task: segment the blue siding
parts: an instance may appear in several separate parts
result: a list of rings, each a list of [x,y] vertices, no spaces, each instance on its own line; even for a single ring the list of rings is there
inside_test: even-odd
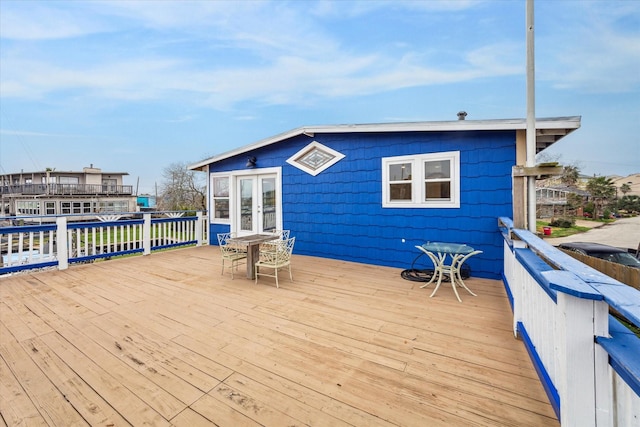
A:
[[[312,139],[302,135],[210,165],[212,172],[244,169],[247,156],[256,156],[258,168],[282,166],[283,227],[290,230],[297,237],[295,253],[403,268],[409,268],[418,251],[413,246],[428,241],[443,241],[465,243],[485,252],[468,260],[473,276],[500,279],[502,267],[502,237],[496,230],[498,216],[512,216],[512,189],[511,170],[515,162],[515,131],[429,132],[318,134]],[[461,207],[457,209],[382,208],[381,159],[386,157],[441,152],[460,151],[461,186]],[[305,146],[313,139],[345,155],[344,159],[318,175],[314,177],[286,163],[286,159]],[[228,231],[229,226],[211,225],[212,239],[215,232]]]

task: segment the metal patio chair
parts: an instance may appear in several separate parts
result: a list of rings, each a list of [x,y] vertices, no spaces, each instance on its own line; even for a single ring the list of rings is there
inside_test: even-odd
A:
[[[231,275],[232,279],[234,278],[233,273],[234,268],[237,269],[237,266],[242,263],[241,261],[247,259],[247,254],[246,249],[233,244],[230,244],[228,240],[232,238],[232,233],[218,233],[217,236],[222,258],[222,276],[224,273],[225,265],[225,261],[230,262]]]
[[[295,237],[284,240],[280,239],[263,243],[260,249],[259,261],[255,263],[255,282],[257,285],[258,277],[261,276],[267,276],[274,277],[276,282],[276,287],[279,287],[278,276],[278,270],[285,267],[288,268],[290,279],[293,282],[291,270],[291,257],[295,241]],[[260,270],[265,268],[272,269],[274,273],[268,274]]]

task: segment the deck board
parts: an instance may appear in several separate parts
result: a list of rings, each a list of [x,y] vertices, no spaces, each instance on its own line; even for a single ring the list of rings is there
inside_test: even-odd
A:
[[[559,426],[521,342],[513,338],[510,309],[501,282],[472,278],[466,283],[479,297],[460,292],[464,302],[459,303],[447,283],[430,299],[431,290],[401,278],[399,269],[293,255],[293,283],[284,274],[278,290],[272,278],[260,278],[257,286],[240,271],[233,281],[228,273],[222,276],[218,247],[197,247],[73,266],[63,271],[51,270],[0,278],[0,425],[25,425],[274,426],[437,426],[468,425]]]

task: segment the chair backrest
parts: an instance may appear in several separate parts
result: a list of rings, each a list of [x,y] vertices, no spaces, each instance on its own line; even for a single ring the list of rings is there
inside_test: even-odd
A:
[[[287,263],[290,261],[296,237],[284,240],[280,239],[264,243],[260,253],[260,261],[276,265],[282,265]]]
[[[223,246],[227,244],[228,239],[231,238],[231,233],[218,233],[217,236],[219,246]]]
[[[290,234],[290,230],[272,230],[268,232],[280,238],[280,239],[285,240],[289,239]]]
[[[287,262],[291,257],[293,250],[295,242],[295,237],[292,238],[287,238],[286,240],[282,240],[281,248],[284,249],[281,251],[283,257],[286,257]]]

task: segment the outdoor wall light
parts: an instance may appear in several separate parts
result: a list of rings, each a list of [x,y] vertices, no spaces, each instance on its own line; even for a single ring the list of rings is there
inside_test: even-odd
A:
[[[247,168],[252,168],[256,166],[256,161],[257,161],[256,157],[250,156],[252,157],[248,157],[246,165]]]

